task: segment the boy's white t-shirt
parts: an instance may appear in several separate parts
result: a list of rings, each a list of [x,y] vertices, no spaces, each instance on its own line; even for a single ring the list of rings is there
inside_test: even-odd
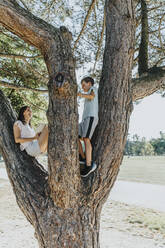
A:
[[[94,99],[92,100],[87,99],[85,98],[84,104],[84,108],[83,112],[82,119],[83,120],[88,117],[94,117],[98,119],[98,89],[96,87],[92,86],[87,93],[88,94],[90,94],[92,90],[93,90],[93,91],[95,95]]]
[[[15,122],[14,125],[16,124],[19,128],[21,133],[21,138],[31,138],[35,136],[36,134],[33,128],[31,128],[29,124],[25,124],[25,125],[19,120]],[[22,151],[32,142],[23,142],[25,143],[21,143],[20,146],[21,151]]]

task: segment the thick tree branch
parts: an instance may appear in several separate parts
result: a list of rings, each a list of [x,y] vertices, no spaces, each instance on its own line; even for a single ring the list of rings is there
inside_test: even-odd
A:
[[[13,0],[0,0],[0,23],[9,30],[21,38],[25,41],[33,45],[43,51],[48,44],[50,42],[48,41],[52,39],[52,34],[56,32],[58,32],[59,31],[49,24],[31,14],[30,12],[21,7]]]
[[[132,82],[132,89],[133,101],[135,101],[143,98],[152,94],[160,89],[164,89],[165,87],[165,70],[159,67],[153,67],[150,71],[141,77],[137,79],[133,79]]]
[[[49,188],[47,180],[48,174],[38,162],[33,158],[27,155],[26,152],[21,152],[18,144],[15,143],[13,133],[13,124],[16,119],[15,115],[8,100],[4,95],[0,89],[0,116],[4,118],[0,118],[0,150],[5,162],[8,175],[17,199],[18,204],[30,222],[32,223],[32,219],[37,217],[35,215],[40,215],[43,207],[47,198],[47,192]]]
[[[117,175],[122,158],[123,149],[125,145],[128,128],[129,117],[131,113],[132,109],[131,84],[131,77],[130,79],[133,59],[134,27],[134,10],[133,1],[126,1],[118,0],[116,1],[106,0],[106,41],[103,64],[103,70],[99,88],[99,106],[101,106],[99,113],[99,123],[95,133],[95,136],[93,140],[94,146],[94,155],[99,165],[97,172],[97,177],[93,185],[94,193],[94,198],[97,199],[101,197],[102,200],[106,198],[114,182]]]

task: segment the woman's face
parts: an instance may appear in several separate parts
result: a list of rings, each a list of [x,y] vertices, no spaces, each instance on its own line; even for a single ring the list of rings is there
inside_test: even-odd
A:
[[[32,117],[32,109],[31,111],[30,107],[27,107],[23,114],[24,116],[25,121],[26,120],[30,120]]]

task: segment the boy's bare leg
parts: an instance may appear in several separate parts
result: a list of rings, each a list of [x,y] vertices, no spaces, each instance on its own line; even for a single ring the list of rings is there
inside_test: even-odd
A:
[[[45,152],[47,150],[48,142],[48,127],[46,124],[42,131],[38,139],[38,141],[40,148],[41,152]]]
[[[91,166],[92,156],[92,146],[89,138],[83,138],[85,144],[85,148],[86,160],[86,164],[87,166]]]
[[[82,145],[80,139],[78,141],[79,149],[79,153],[83,159],[85,159],[85,155],[83,151]]]

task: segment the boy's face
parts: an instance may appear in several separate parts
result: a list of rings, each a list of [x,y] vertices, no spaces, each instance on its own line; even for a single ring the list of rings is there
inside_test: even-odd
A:
[[[82,81],[81,85],[83,90],[85,91],[83,92],[88,92],[88,91],[91,87],[92,86],[91,82],[88,82],[88,83],[84,81]]]

